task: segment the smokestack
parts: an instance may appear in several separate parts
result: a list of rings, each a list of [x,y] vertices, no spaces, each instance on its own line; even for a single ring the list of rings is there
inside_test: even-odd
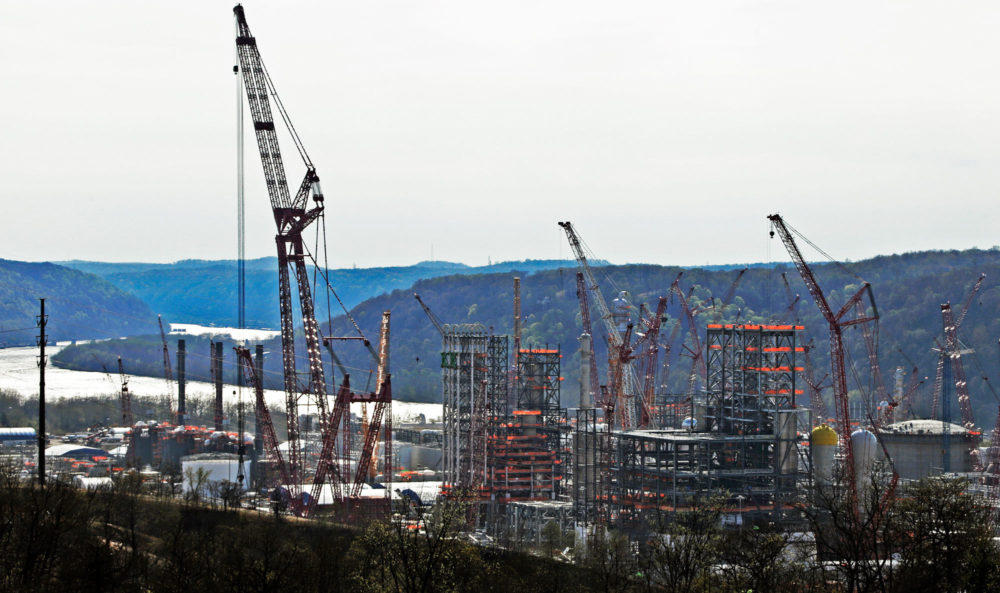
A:
[[[592,337],[589,333],[584,333],[579,336],[580,346],[581,365],[580,384],[580,400],[579,407],[582,409],[593,409],[593,399],[596,394],[591,393],[590,388],[590,369],[593,362]]]
[[[179,339],[177,343],[177,367],[178,389],[178,416],[177,423],[182,426],[186,424],[186,416],[185,393],[186,385],[185,370],[186,344],[184,339]]]
[[[222,342],[211,342],[212,353],[213,375],[215,386],[216,395],[215,400],[215,406],[214,423],[216,431],[223,431],[223,391],[222,368],[223,353],[222,350]]]

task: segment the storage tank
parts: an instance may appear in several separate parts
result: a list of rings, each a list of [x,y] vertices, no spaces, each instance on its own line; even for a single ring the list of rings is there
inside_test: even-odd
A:
[[[853,453],[856,484],[860,487],[870,483],[872,469],[878,457],[879,448],[877,439],[873,433],[864,429],[855,430],[851,435],[851,440]]]
[[[186,494],[194,486],[188,478],[190,469],[192,477],[200,469],[204,470],[207,474],[203,488],[207,489],[210,484],[225,481],[236,483],[238,479],[239,460],[237,455],[228,453],[206,453],[181,457],[182,475],[184,479],[183,489]],[[250,459],[244,459],[244,488],[250,475]]]
[[[812,430],[810,439],[812,455],[814,478],[818,484],[829,485],[832,481],[834,463],[838,440],[837,432],[825,423]]]

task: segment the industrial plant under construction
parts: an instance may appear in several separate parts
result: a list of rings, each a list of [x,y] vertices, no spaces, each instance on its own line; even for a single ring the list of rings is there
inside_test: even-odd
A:
[[[276,228],[282,352],[285,425],[279,426],[264,398],[263,349],[235,348],[241,384],[253,391],[253,426],[223,424],[222,344],[213,345],[212,365],[216,394],[216,423],[209,428],[190,425],[185,411],[185,345],[181,340],[173,362],[163,337],[164,370],[177,387],[174,417],[157,422],[135,422],[124,385],[122,391],[124,438],[120,467],[166,473],[166,466],[216,468],[244,491],[266,493],[265,507],[310,519],[362,523],[455,499],[469,505],[466,530],[500,546],[539,542],[551,524],[585,542],[597,533],[616,532],[641,542],[658,521],[694,511],[711,499],[721,506],[724,525],[769,524],[794,533],[808,529],[806,516],[818,489],[834,489],[861,506],[874,480],[883,484],[878,504],[891,500],[901,483],[931,475],[958,475],[995,510],[1000,492],[1000,424],[986,449],[972,414],[959,331],[981,278],[957,315],[948,303],[941,308],[943,334],[934,389],[933,418],[902,417],[917,386],[917,374],[897,370],[895,386],[884,384],[878,363],[877,309],[871,286],[864,281],[835,308],[798,245],[804,238],[777,214],[769,216],[772,237],[780,238],[826,325],[806,329],[795,313],[800,298],[789,293],[787,310],[767,324],[723,319],[723,308],[732,301],[745,270],[738,272],[728,292],[711,307],[693,308],[680,274],[651,307],[632,302],[627,287],[611,292],[573,224],[559,221],[577,262],[576,285],[581,326],[578,345],[531,343],[522,339],[521,279],[513,276],[512,335],[501,335],[482,323],[439,320],[432,303],[413,295],[440,336],[441,420],[393,421],[389,311],[383,313],[379,337],[371,341],[343,308],[354,334],[334,336],[331,323],[317,321],[315,301],[337,293],[324,274],[325,243],[314,253],[303,233],[326,222],[319,175],[293,127],[262,60],[241,5],[236,7],[238,67],[261,159]],[[860,399],[850,397],[846,340],[861,338],[875,386]],[[287,183],[272,110],[279,110],[307,170],[298,187]],[[359,348],[376,368],[373,384],[360,390],[337,354],[343,348]],[[580,357],[579,406],[564,406],[562,366],[563,357]],[[684,392],[668,389],[670,348],[683,349],[690,366]],[[818,361],[805,330],[829,336],[829,361]],[[62,464],[61,474],[93,477],[93,463]],[[828,373],[833,396],[824,401],[816,372]],[[665,311],[675,301],[683,315],[669,321]],[[296,349],[304,349],[307,368],[298,368]],[[337,378],[335,393],[328,393],[328,372]],[[957,403],[960,419],[951,419],[951,404]]]

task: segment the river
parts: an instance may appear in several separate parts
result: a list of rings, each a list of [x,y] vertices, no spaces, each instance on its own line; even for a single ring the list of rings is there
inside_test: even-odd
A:
[[[110,376],[106,373],[70,370],[53,367],[50,362],[46,369],[46,399],[67,399],[97,395],[119,395],[120,383],[117,374]],[[38,347],[15,347],[0,349],[0,389],[12,390],[24,396],[37,397],[39,390]],[[260,340],[275,336],[280,332],[269,330],[241,330],[237,328],[209,327],[190,324],[171,324],[171,335],[225,334],[251,340]],[[403,422],[422,414],[429,420],[442,418],[442,404],[393,401],[394,422]],[[165,379],[137,376],[128,376],[128,388],[132,394],[142,396],[160,396],[170,392]],[[204,398],[214,397],[214,388],[209,382],[187,381],[186,392],[189,397]],[[247,402],[252,396],[249,389],[243,388],[243,394],[238,393],[235,385],[225,385],[224,390],[224,400],[235,403],[241,397]],[[283,391],[265,389],[265,399],[269,405],[284,408],[285,396]],[[46,347],[46,354],[52,356],[68,344],[61,344]],[[360,404],[355,404],[351,409],[360,415]]]

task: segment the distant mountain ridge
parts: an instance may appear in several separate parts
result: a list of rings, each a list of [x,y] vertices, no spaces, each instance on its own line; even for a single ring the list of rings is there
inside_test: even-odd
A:
[[[149,263],[114,263],[73,260],[60,263],[67,267],[98,275],[114,285],[139,297],[152,309],[169,321],[235,326],[237,322],[237,262],[233,260],[184,260],[169,264]],[[451,262],[425,261],[409,266],[330,269],[330,282],[348,309],[367,299],[399,289],[405,288],[422,279],[458,274],[467,275],[512,272],[528,274],[540,271],[576,266],[574,260],[527,260],[504,262],[476,267]],[[280,324],[278,301],[277,257],[266,257],[246,261],[246,316],[248,327],[277,328]],[[318,315],[325,315],[326,301],[316,303]],[[336,303],[332,302],[333,316],[343,312]]]
[[[972,306],[958,337],[975,352],[965,362],[978,425],[991,429],[998,408],[982,375],[1000,380],[997,345],[1000,329],[1000,250],[973,250],[939,251],[875,257],[843,266],[826,263],[812,266],[834,308],[861,285],[859,277],[872,283],[879,309],[880,356],[885,384],[893,386],[892,372],[900,366],[908,376],[914,362],[921,378],[929,377],[917,393],[913,407],[920,413],[927,413],[936,364],[935,341],[941,333],[940,302],[951,301],[958,309],[981,272],[988,276]],[[382,311],[392,310],[392,370],[394,395],[403,400],[440,401],[440,337],[415,301],[412,294],[417,291],[444,323],[481,322],[499,335],[512,332],[512,272],[473,275],[459,274],[417,280],[412,286],[369,299],[353,308],[352,314],[370,339],[376,338]],[[581,330],[574,265],[538,272],[522,279],[523,343],[559,345],[563,351],[561,388],[564,405],[574,405],[579,395],[579,357],[575,355]],[[744,275],[732,303],[718,313],[722,322],[763,323],[779,320],[790,307],[782,279],[783,273],[800,302],[789,319],[798,319],[806,328],[803,339],[814,344],[813,358],[817,381],[829,372],[828,328],[791,263],[778,264],[753,267]],[[610,302],[618,289],[628,290],[633,304],[644,303],[652,309],[679,272],[684,272],[680,285],[686,291],[693,286],[691,306],[703,308],[695,321],[703,341],[706,322],[714,319],[713,302],[725,294],[736,276],[735,266],[726,270],[643,265],[595,267],[602,292]],[[673,393],[683,393],[692,362],[686,348],[693,346],[687,328],[682,325],[681,338],[672,344],[668,388]],[[851,388],[856,397],[861,395],[854,376],[864,378],[867,358],[859,330],[845,331],[849,352]],[[352,381],[366,381],[372,366],[371,357],[361,348],[349,343],[337,346],[339,356],[353,374]],[[160,354],[152,340],[148,346],[127,351],[132,368],[148,367],[155,376]],[[594,321],[595,343],[603,383],[607,382],[605,335],[595,308],[590,312]],[[63,350],[65,365],[93,370],[94,360],[84,347]],[[269,387],[281,388],[281,358],[273,353],[266,360],[266,376]],[[675,298],[671,300],[660,340],[665,344],[681,314]],[[344,317],[334,319],[333,335],[352,335],[354,330]],[[281,352],[277,338],[265,346],[270,353]],[[957,402],[952,404],[953,418],[958,418]],[[295,351],[301,357],[305,351],[300,344]]]
[[[96,275],[54,264],[0,260],[0,345],[7,346],[35,345],[38,332],[35,319],[39,313],[39,298],[46,298],[47,331],[48,341],[117,337],[157,331],[156,316],[142,300]]]

